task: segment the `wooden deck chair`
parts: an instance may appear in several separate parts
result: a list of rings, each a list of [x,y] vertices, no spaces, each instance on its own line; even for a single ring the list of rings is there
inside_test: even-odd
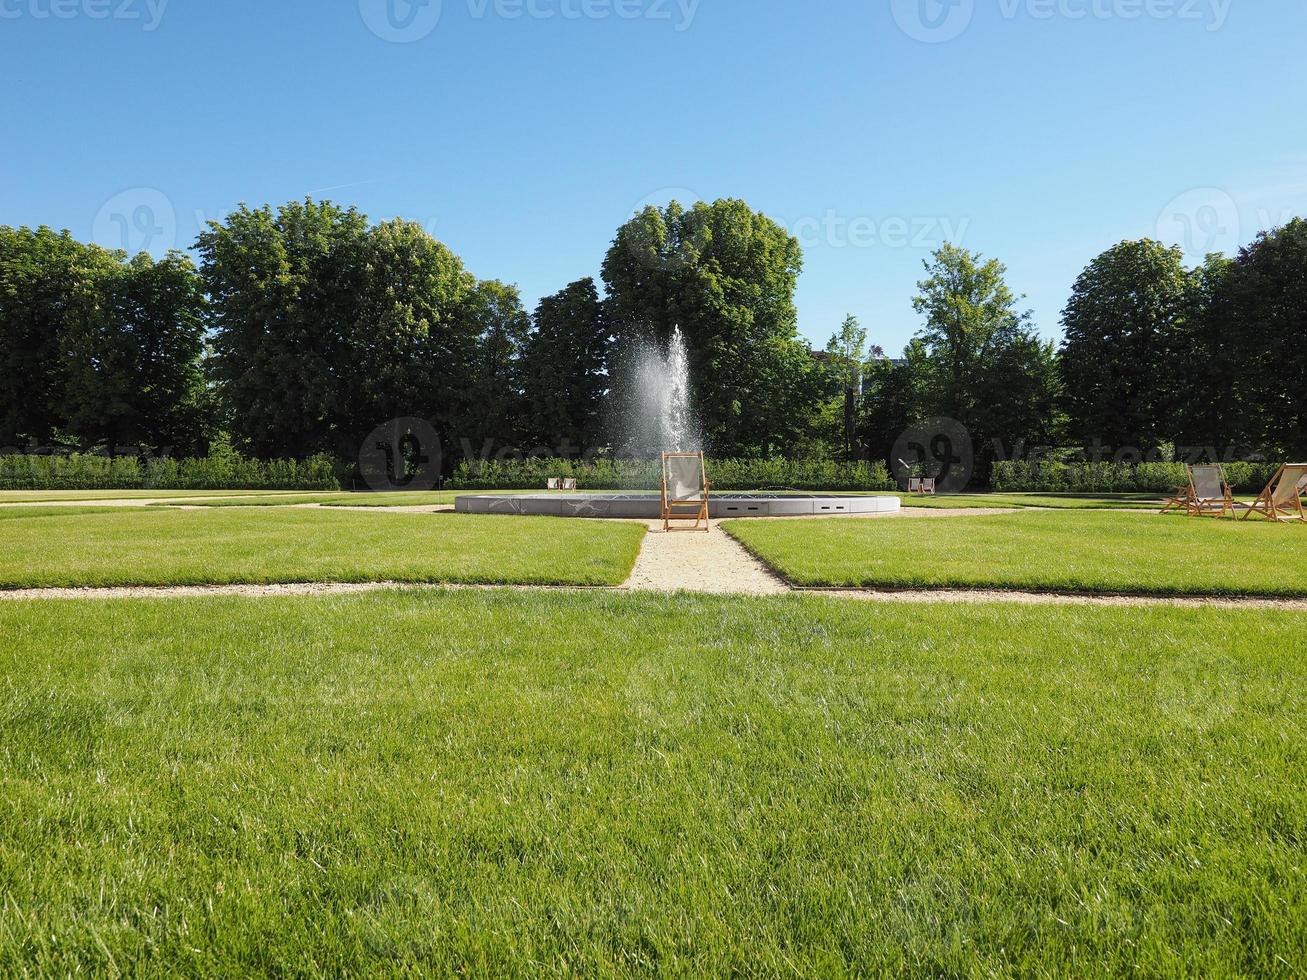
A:
[[[1165,514],[1173,510],[1185,510],[1187,513],[1191,505],[1190,486],[1184,486],[1176,489],[1172,494],[1165,498],[1165,502],[1161,513]]]
[[[561,478],[548,478],[546,487],[547,491],[558,491],[562,489],[562,482]]]
[[[576,478],[564,478],[562,481],[561,490],[565,492],[573,492],[577,491],[578,485]]]
[[[913,477],[908,478],[908,488],[907,492],[910,494],[918,494],[922,492],[922,486],[923,482],[921,478]]]
[[[1301,496],[1307,488],[1307,464],[1286,464],[1278,470],[1268,485],[1251,505],[1240,505],[1246,507],[1244,521],[1257,512],[1278,523],[1307,522],[1307,516],[1304,512]]]
[[[709,514],[709,497],[711,485],[706,477],[704,453],[664,453],[662,459],[663,482],[662,486],[661,515],[664,531],[677,530],[710,531]],[[672,528],[672,522],[694,521],[692,527]]]
[[[921,491],[922,495],[936,495],[937,480],[932,478],[923,478],[922,482]]]
[[[1215,517],[1234,516],[1234,505],[1232,492],[1225,478],[1223,468],[1218,464],[1189,466],[1190,482],[1190,491],[1188,505],[1189,516],[1211,516]]]

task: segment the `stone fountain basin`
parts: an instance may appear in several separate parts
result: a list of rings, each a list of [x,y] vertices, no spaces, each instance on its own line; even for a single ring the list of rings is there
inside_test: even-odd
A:
[[[588,494],[549,493],[511,496],[485,495],[469,495],[456,498],[455,508],[458,513],[554,516],[588,518],[656,519],[660,517],[661,495],[657,493],[602,493]],[[896,513],[902,508],[898,496],[775,494],[713,494],[710,498],[710,516],[715,519],[818,516],[849,514],[867,515]]]

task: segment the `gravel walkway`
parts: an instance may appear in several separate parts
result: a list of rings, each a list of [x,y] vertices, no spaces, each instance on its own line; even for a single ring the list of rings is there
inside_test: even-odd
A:
[[[788,585],[750,554],[734,539],[714,525],[709,533],[685,531],[663,532],[661,521],[652,521],[632,574],[625,586],[627,590],[664,592],[687,591],[720,594],[768,595],[790,592]]]

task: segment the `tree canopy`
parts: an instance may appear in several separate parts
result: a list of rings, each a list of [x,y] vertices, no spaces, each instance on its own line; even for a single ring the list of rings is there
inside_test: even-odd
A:
[[[374,225],[356,209],[315,200],[236,210],[198,236],[194,255],[128,256],[50,230],[0,227],[0,447],[202,453],[213,439],[259,458],[304,458],[322,451],[350,461],[375,451],[378,431],[436,433],[446,471],[464,457],[623,452],[622,432],[611,424],[628,395],[627,364],[645,345],[663,349],[678,326],[687,343],[695,409],[709,450],[720,457],[829,456],[891,459],[896,441],[932,419],[951,419],[971,433],[981,479],[992,461],[1047,447],[1064,455],[1124,451],[1236,457],[1307,455],[1307,421],[1300,395],[1307,382],[1307,355],[1295,339],[1307,318],[1307,221],[1296,219],[1257,238],[1232,259],[1217,254],[1186,270],[1180,251],[1149,240],[1122,242],[1093,259],[1077,279],[1063,314],[1060,350],[1040,337],[999,261],[948,243],[932,253],[912,304],[923,324],[901,359],[887,360],[854,315],[847,317],[820,352],[799,336],[794,294],[803,259],[796,239],[739,199],[644,209],[618,228],[602,263],[603,287],[582,277],[525,311],[515,285],[474,277],[455,253],[415,224],[398,219]]]
[[[719,200],[711,204],[699,202],[687,210],[674,201],[665,208],[647,207],[619,229],[602,267],[617,344],[624,349],[645,340],[664,346],[678,325],[686,339],[694,387],[693,398],[710,450],[723,455],[766,455],[795,440],[817,397],[820,381],[807,344],[799,340],[794,294],[803,259],[798,242],[776,223],[739,200]]]

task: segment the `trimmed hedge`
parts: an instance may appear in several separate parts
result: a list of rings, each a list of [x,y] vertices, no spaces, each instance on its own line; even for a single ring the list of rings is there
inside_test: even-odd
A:
[[[165,458],[115,457],[87,454],[57,455],[0,455],[0,490],[47,490],[180,489],[215,490],[237,489],[300,490],[339,490],[340,484],[332,458],[322,454],[302,461],[290,460],[260,461],[227,452],[204,458],[179,459]]]
[[[520,460],[463,462],[446,485],[449,489],[508,490],[543,489],[550,478],[576,478],[579,490],[656,490],[662,485],[659,460],[601,460],[585,463],[562,459],[526,459]],[[708,459],[708,477],[716,491],[790,490],[861,491],[893,490],[895,485],[884,463],[789,460]]]
[[[1186,485],[1189,479],[1183,463],[1066,463],[1047,461],[1001,461],[993,464],[990,486],[997,492],[1144,493],[1165,493]],[[1255,493],[1263,489],[1278,468],[1277,464],[1236,461],[1223,464],[1227,479],[1236,492]]]

